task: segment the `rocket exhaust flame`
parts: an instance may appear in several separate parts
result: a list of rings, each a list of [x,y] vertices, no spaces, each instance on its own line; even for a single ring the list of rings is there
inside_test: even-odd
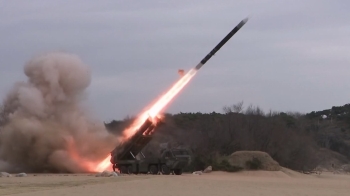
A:
[[[110,162],[110,158],[109,156],[107,157],[100,163],[96,166],[95,171],[103,171],[107,169],[110,165],[111,164]]]
[[[127,139],[134,135],[136,132],[149,117],[153,118],[157,116],[161,112],[165,109],[165,108],[174,98],[190,81],[194,77],[197,72],[216,52],[248,21],[248,18],[245,18],[233,29],[216,45],[212,51],[205,56],[196,67],[192,69],[182,77],[163,95],[148,109],[141,114],[134,122],[131,126],[124,131],[124,139]],[[97,166],[95,170],[99,171],[107,169],[110,165],[109,161],[109,155]]]
[[[158,100],[147,110],[140,115],[136,120],[134,124],[131,127],[124,131],[124,136],[127,138],[131,137],[144,122],[147,118],[151,117],[152,118],[156,117],[165,107],[183,88],[193,77],[196,73],[196,70],[192,69],[177,82],[173,85],[171,89],[170,89]]]

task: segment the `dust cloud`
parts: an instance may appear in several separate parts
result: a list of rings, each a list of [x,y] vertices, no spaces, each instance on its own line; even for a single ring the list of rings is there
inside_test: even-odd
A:
[[[103,123],[94,119],[84,107],[83,102],[87,97],[86,90],[91,82],[91,73],[89,68],[77,55],[60,52],[53,52],[39,55],[33,58],[24,65],[24,72],[27,77],[27,82],[17,82],[7,95],[0,107],[0,170],[5,169],[27,172],[84,172],[91,171],[96,163],[104,159],[115,146],[118,138],[108,133]]]

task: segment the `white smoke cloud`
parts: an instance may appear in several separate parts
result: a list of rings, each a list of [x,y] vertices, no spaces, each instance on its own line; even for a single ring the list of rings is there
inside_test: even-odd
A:
[[[95,121],[86,111],[82,105],[82,101],[86,98],[85,90],[91,84],[91,74],[88,66],[83,63],[76,55],[59,52],[55,52],[36,56],[24,65],[24,72],[29,81],[16,83],[4,101],[0,113],[0,155],[1,165],[8,167],[17,168],[29,172],[57,171],[66,172],[82,172],[86,170],[83,158],[89,161],[98,161],[104,159],[115,146],[117,141],[116,137],[108,133],[102,122]]]

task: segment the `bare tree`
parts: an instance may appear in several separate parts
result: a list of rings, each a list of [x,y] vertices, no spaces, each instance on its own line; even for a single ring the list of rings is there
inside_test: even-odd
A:
[[[240,113],[242,112],[244,107],[243,106],[244,102],[242,101],[240,102],[239,102],[235,104],[234,104],[230,107],[227,106],[223,107],[223,112],[224,110],[225,114],[234,113]]]
[[[223,110],[225,114],[229,114],[232,113],[232,108],[227,106],[225,106],[224,105]]]
[[[241,113],[242,112],[244,107],[243,106],[244,102],[242,100],[241,102],[237,102],[239,103],[233,105],[232,107],[234,112],[237,113]]]

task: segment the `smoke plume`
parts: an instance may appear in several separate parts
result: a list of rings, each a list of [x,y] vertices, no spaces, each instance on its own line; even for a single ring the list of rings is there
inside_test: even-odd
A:
[[[0,171],[2,166],[6,166],[6,169],[17,170],[28,172],[82,172],[91,171],[98,162],[104,159],[115,146],[117,141],[116,137],[108,133],[102,122],[95,121],[88,113],[83,106],[83,102],[86,97],[86,89],[89,85],[91,81],[90,69],[76,55],[58,52],[40,55],[34,58],[25,64],[24,69],[24,73],[28,78],[26,82],[17,82],[8,94],[0,108]]]

